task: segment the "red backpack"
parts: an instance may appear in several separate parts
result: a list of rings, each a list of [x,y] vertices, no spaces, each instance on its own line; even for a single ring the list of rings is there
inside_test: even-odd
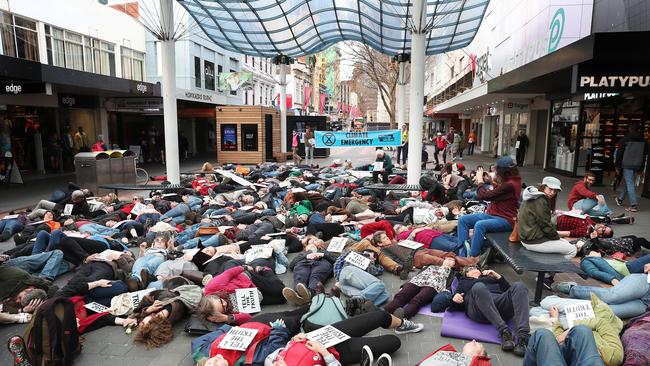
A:
[[[258,331],[256,335],[246,351],[223,349],[219,348],[219,345],[222,339],[226,336],[227,332],[218,337],[210,346],[210,358],[211,358],[218,354],[222,355],[225,360],[227,360],[229,365],[235,365],[240,358],[245,355],[246,364],[251,364],[253,361],[254,353],[259,342],[269,337],[271,328],[270,326],[262,323],[254,322],[250,322],[241,325],[238,327],[250,329],[257,329]]]
[[[318,353],[306,347],[306,340],[302,341],[290,341],[285,348],[279,353],[278,358],[282,359],[287,366],[325,366],[326,364],[322,356]],[[338,361],[340,356],[333,346],[327,349]]]

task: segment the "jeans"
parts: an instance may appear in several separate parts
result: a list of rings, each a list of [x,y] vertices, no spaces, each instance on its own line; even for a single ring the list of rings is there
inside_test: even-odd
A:
[[[318,183],[313,183],[311,184],[305,185],[304,189],[308,191],[313,191],[317,190],[322,186]]]
[[[650,263],[650,254],[647,254],[634,260],[628,261],[626,265],[630,273],[644,273],[644,268],[645,264]]]
[[[42,231],[37,234],[35,243],[32,249],[32,255],[39,254],[43,252],[51,251],[55,248],[59,247],[61,240],[67,236],[60,230],[56,230],[50,234],[46,231]]]
[[[473,143],[468,143],[468,155],[472,155],[474,154],[474,150],[475,144]]]
[[[192,249],[197,248],[199,240],[200,240],[203,246],[206,247],[210,246],[215,247],[222,245],[222,235],[210,235],[202,236],[194,238],[187,240],[184,244],[178,245],[184,249]]]
[[[389,300],[389,295],[383,282],[366,271],[352,265],[346,265],[341,271],[339,275],[339,281],[341,285],[341,292],[349,297],[360,297],[373,302],[377,307],[385,303]]]
[[[324,284],[331,275],[332,273],[332,264],[323,258],[318,260],[304,259],[295,264],[293,271],[294,288],[298,283],[302,283],[306,287],[314,294],[318,284],[320,283]]]
[[[165,258],[160,255],[147,255],[137,259],[134,263],[132,269],[132,277],[134,277],[141,281],[141,277],[140,273],[144,268],[151,275],[153,275],[160,264],[164,262]]]
[[[481,283],[474,284],[468,294],[465,294],[465,307],[467,316],[471,319],[480,323],[491,323],[497,330],[501,331],[508,328],[506,321],[512,319],[513,327],[518,338],[525,337],[527,338],[530,330],[529,323],[528,290],[524,284],[520,282],[516,282],[504,292],[499,294],[491,292],[485,284]]]
[[[570,293],[570,297],[577,299],[589,300],[592,292],[603,301],[609,305],[614,314],[620,318],[629,318],[637,316],[645,312],[647,307],[650,302],[650,284],[647,283],[647,274],[632,274],[625,277],[616,285],[610,288],[604,288],[585,286],[572,286]]]
[[[31,213],[27,217],[31,219],[36,219],[42,217],[44,214],[46,212],[41,210],[53,210],[57,203],[46,200],[41,200],[33,209]]]
[[[558,344],[555,335],[550,331],[546,329],[537,329],[529,341],[524,360],[523,366],[551,365],[562,366],[604,366],[596,345],[592,330],[584,325],[575,325],[569,332],[562,345]]]
[[[188,196],[188,203],[187,203],[191,209],[191,210],[195,211],[199,209],[202,205],[203,203],[203,199],[199,197],[193,196]]]
[[[0,233],[5,232],[3,231],[8,231],[10,235],[12,235],[18,233],[23,230],[24,226],[23,225],[19,220],[15,219],[4,219],[0,220]]]
[[[613,279],[622,280],[624,276],[619,273],[611,266],[601,257],[584,257],[580,263],[580,267],[591,277],[599,280],[610,285]]]
[[[637,201],[635,181],[635,175],[636,171],[633,169],[623,169],[623,174],[625,182],[623,189],[618,198],[621,200],[625,200],[626,194],[629,195],[630,205],[633,206],[637,206]]]
[[[599,205],[597,200],[589,198],[585,198],[575,202],[572,209],[575,210],[581,210],[581,214],[587,214],[591,216],[607,216],[612,212],[606,204]]]
[[[160,219],[161,215],[158,213],[146,213],[142,214],[137,217],[137,221],[144,225],[147,221],[148,219],[154,222],[158,222]]]
[[[430,249],[436,249],[448,252],[455,252],[458,246],[457,239],[453,236],[449,234],[443,234],[439,236],[434,238],[433,238],[429,246]]]
[[[308,160],[313,160],[314,156],[313,155],[314,151],[314,147],[312,146],[305,146],[305,152],[306,156],[305,159]]]
[[[436,294],[436,290],[431,287],[421,287],[407,281],[402,287],[398,293],[396,294],[391,302],[384,306],[384,310],[392,314],[400,307],[403,307],[404,311],[404,318],[409,319],[416,315],[421,307],[431,302]]]
[[[53,251],[32,255],[13,258],[5,262],[6,266],[16,267],[22,269],[31,274],[38,273],[42,276],[53,279],[69,270],[69,266],[67,262],[63,261],[63,252],[60,250],[53,250]]]
[[[190,211],[190,207],[184,203],[179,203],[177,206],[171,209],[161,216],[161,221],[171,218],[174,223],[179,224],[183,223],[185,220],[185,213]]]
[[[222,209],[208,209],[204,212],[202,216],[205,218],[209,218],[212,215],[216,216],[221,215],[225,215],[229,213],[230,212],[229,210],[225,208],[220,208]]]
[[[482,213],[476,214],[464,215],[459,218],[457,231],[458,235],[457,241],[459,249],[459,255],[466,256],[470,256],[474,257],[480,254],[483,245],[485,234],[492,232],[505,232],[512,231],[512,225],[506,220],[500,217]],[[465,248],[463,243],[469,238],[469,228],[475,229],[472,238],[469,253],[465,253]]]

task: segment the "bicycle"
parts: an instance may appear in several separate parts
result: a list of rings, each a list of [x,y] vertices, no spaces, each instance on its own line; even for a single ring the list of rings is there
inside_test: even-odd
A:
[[[135,163],[135,168],[136,184],[141,185],[145,185],[148,183],[149,179],[149,175],[147,171],[145,169],[138,167],[138,161],[136,158]]]

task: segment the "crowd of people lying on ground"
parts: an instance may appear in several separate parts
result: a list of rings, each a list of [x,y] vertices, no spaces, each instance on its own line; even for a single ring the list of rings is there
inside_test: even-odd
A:
[[[184,190],[151,192],[150,197],[135,196],[125,202],[112,193],[100,197],[72,183],[25,212],[13,212],[0,221],[0,242],[12,238],[16,246],[2,253],[0,269],[1,323],[31,323],[25,337],[11,337],[8,347],[17,359],[71,361],[79,349],[77,336],[105,326],[121,326],[134,333],[133,341],[151,348],[162,347],[174,338],[173,325],[187,320],[186,331],[200,335],[191,342],[193,360],[202,365],[392,365],[390,354],[398,351],[405,333],[428,331],[416,320],[421,307],[430,307],[432,312],[459,311],[475,322],[490,324],[498,331],[502,350],[524,358],[524,365],[647,365],[650,359],[650,290],[646,274],[650,271],[650,254],[626,261],[650,244],[642,237],[615,235],[610,223],[632,223],[632,218],[615,216],[591,187],[594,177],[588,174],[571,189],[568,207],[556,207],[556,196],[562,188],[559,179],[547,176],[540,185],[524,182],[511,158],[502,156],[487,171],[480,167],[469,173],[462,164],[446,164],[438,171],[425,171],[419,182],[423,191],[384,190],[367,188],[382,175],[385,182],[406,183],[400,174],[393,178],[390,155],[378,149],[377,156],[382,171],[369,172],[371,166],[354,167],[347,160],[324,167],[267,163],[252,167],[226,166],[217,174],[208,162],[199,174],[183,178]],[[538,308],[529,309],[528,287],[487,268],[488,262],[500,260],[487,255],[485,235],[492,232],[513,233],[527,250],[582,258],[579,265],[590,276],[612,287],[590,287],[545,280],[554,291],[568,295],[546,297]],[[490,360],[482,344],[472,340],[459,352],[450,345],[434,344],[423,365],[490,365]],[[568,326],[564,308],[590,300],[595,316]],[[334,328],[348,336],[334,344],[317,337],[314,331]],[[398,276],[404,283],[392,299],[381,277]],[[255,307],[288,303],[288,310],[275,313],[261,312]],[[51,343],[65,343],[48,353],[41,345],[46,333]],[[377,328],[394,329],[394,334],[365,335]],[[69,271],[67,282],[58,287],[52,281]],[[284,283],[277,275],[292,272],[293,283]],[[61,326],[44,332],[38,328],[57,321]]]

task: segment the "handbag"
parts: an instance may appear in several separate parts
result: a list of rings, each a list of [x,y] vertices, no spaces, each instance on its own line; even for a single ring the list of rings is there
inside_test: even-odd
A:
[[[209,235],[215,235],[219,233],[220,233],[219,228],[215,226],[208,226],[204,227],[200,227],[197,232],[195,236],[196,237],[204,236]]]
[[[516,218],[514,218],[514,222],[513,229],[511,233],[508,238],[508,241],[511,242],[516,243],[520,242],[518,232],[518,222]]]

